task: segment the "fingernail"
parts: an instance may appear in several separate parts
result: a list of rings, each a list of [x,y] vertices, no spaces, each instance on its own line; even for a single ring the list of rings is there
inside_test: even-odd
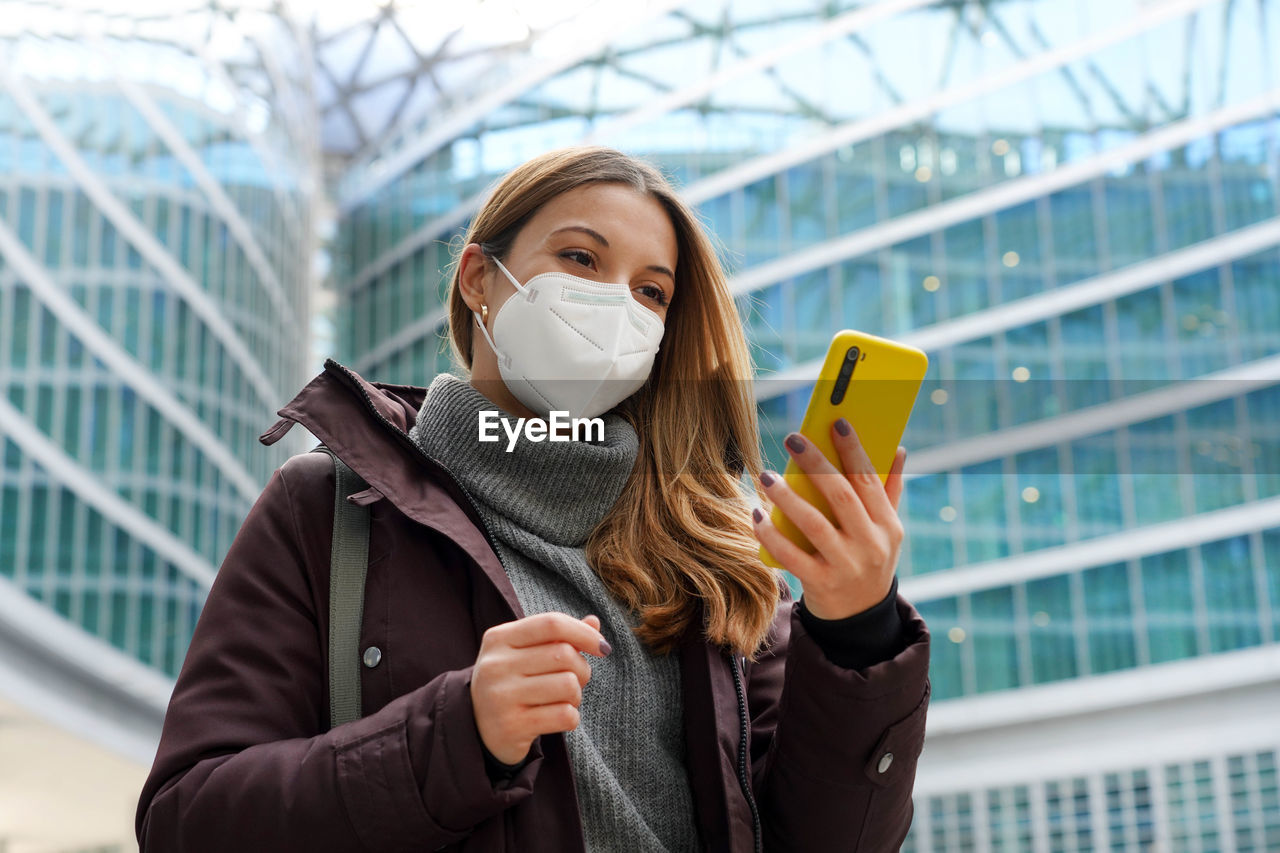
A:
[[[754,522],[758,524],[763,521],[764,517],[764,513],[759,507],[754,508],[752,514]]]
[[[766,470],[761,473],[759,478],[762,485],[767,488],[775,482],[776,478],[772,472]]]
[[[601,655],[606,656],[610,654],[612,650],[611,646],[606,640],[602,638],[599,647]]]
[[[840,417],[835,423],[835,430],[842,436],[848,437],[852,431],[851,426],[845,417]]]
[[[785,443],[790,450],[795,453],[800,453],[804,451],[805,447],[805,442],[799,435],[793,433],[786,438]]]

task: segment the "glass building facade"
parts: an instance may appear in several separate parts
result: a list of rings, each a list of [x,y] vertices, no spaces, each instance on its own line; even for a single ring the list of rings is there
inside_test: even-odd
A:
[[[262,103],[251,104],[196,53],[105,21],[103,27],[120,36],[95,42],[59,37],[58,28],[72,12],[27,3],[15,13],[33,27],[0,36],[5,71],[0,81],[0,573],[5,596],[25,595],[165,678],[176,676],[209,585],[243,518],[285,451],[263,447],[256,438],[309,374],[312,245],[308,188],[295,164],[301,150],[281,137]]]
[[[903,444],[909,449],[901,587],[933,631],[930,726],[906,851],[1280,851],[1280,398],[1280,0],[653,0],[649,2],[304,4],[300,3],[136,4],[117,12],[68,0],[12,0],[0,33],[0,609],[43,612],[171,686],[215,571],[271,471],[306,444],[300,429],[269,449],[256,439],[315,370],[311,336],[326,262],[336,357],[372,380],[423,385],[450,364],[443,299],[452,251],[489,185],[514,166],[550,148],[589,141],[646,156],[671,176],[717,240],[755,357],[764,451],[775,469],[786,463],[781,438],[798,425],[831,334],[851,327],[923,348],[931,364]],[[330,203],[337,216],[328,256],[317,255]]]
[[[638,25],[578,40],[581,56],[550,70],[535,66],[498,99],[463,100],[427,123],[409,123],[343,173],[334,278],[339,298],[338,354],[365,376],[418,385],[450,366],[443,299],[450,254],[488,186],[507,170],[549,147],[595,141],[648,157],[672,176],[718,240],[757,363],[759,410],[770,464],[786,464],[780,439],[799,424],[822,355],[835,330],[857,328],[924,348],[931,364],[909,428],[902,589],[931,625],[933,703],[909,851],[1280,850],[1276,763],[1280,726],[1232,723],[1203,709],[1206,693],[1280,698],[1280,217],[1280,83],[1270,56],[1280,39],[1280,3],[1248,2],[773,2],[706,0],[660,8]],[[966,753],[1003,726],[1037,731],[1048,743],[1088,722],[1091,737],[1032,765],[1017,755],[965,777]],[[1173,691],[1150,721],[1195,719],[1186,739],[1146,753],[1119,739],[1128,719],[1161,691]],[[1082,770],[1070,752],[1094,759]]]

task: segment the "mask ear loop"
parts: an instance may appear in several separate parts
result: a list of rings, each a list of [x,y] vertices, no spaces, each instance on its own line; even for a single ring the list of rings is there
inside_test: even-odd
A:
[[[507,368],[511,367],[511,359],[498,348],[480,315],[472,311],[473,316],[478,327],[494,353]],[[527,289],[519,283],[497,257],[490,257],[494,262],[517,289],[520,293],[528,293]]]
[[[528,291],[526,287],[519,282],[507,269],[498,258],[492,257],[493,261],[517,290],[523,294],[527,295]]]

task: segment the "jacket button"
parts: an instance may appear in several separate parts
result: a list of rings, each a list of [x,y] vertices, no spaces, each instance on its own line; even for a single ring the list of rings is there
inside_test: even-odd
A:
[[[878,772],[882,774],[886,772],[892,764],[893,758],[893,753],[885,753],[880,760],[877,767]]]
[[[376,646],[370,646],[363,652],[363,662],[367,668],[374,668],[379,664],[382,658],[382,651]]]

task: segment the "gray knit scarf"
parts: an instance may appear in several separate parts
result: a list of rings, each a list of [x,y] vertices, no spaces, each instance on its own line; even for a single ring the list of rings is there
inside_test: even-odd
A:
[[[521,436],[511,453],[500,425],[498,443],[478,442],[478,414],[486,409],[512,419],[466,380],[443,373],[433,380],[409,436],[424,452],[448,468],[476,504],[526,615],[559,610],[578,618],[595,613],[613,650],[607,658],[589,657],[593,677],[584,689],[580,726],[566,734],[588,851],[697,851],[698,835],[684,760],[681,679],[677,655],[653,655],[631,632],[638,620],[612,597],[585,558],[584,542],[619,497],[637,457],[639,441],[634,429],[619,415],[606,413],[604,441],[534,442]]]

